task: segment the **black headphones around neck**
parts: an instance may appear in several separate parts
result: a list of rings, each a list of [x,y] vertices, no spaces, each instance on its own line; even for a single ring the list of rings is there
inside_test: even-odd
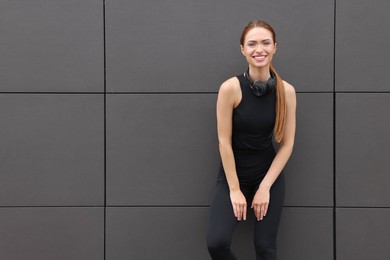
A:
[[[271,69],[270,72],[271,77],[266,81],[268,82],[258,81],[255,82],[250,78],[249,73],[249,67],[247,71],[248,72],[243,73],[245,78],[248,82],[251,89],[254,95],[258,96],[262,96],[266,94],[272,89],[275,87],[276,83],[276,78],[274,73],[273,73]]]

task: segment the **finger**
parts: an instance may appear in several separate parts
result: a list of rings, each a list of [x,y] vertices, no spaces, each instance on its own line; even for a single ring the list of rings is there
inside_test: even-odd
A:
[[[247,213],[247,208],[245,204],[244,206],[243,211],[243,219],[245,222]]]
[[[260,208],[260,220],[262,220],[264,215],[264,205],[261,205]]]
[[[255,214],[258,221],[260,221],[260,219],[261,209],[259,205],[256,205],[255,208]]]
[[[233,205],[233,209],[234,215],[237,219],[238,215],[237,210],[237,207],[234,203]]]
[[[242,209],[240,205],[238,212],[238,216],[237,218],[240,222],[242,219]]]
[[[261,209],[261,219],[263,219],[263,218],[266,214],[268,206],[268,204],[266,203],[264,204],[262,204]]]
[[[239,205],[237,205],[237,220],[240,221],[242,217],[242,213],[241,206]]]
[[[266,204],[265,207],[264,212],[264,216],[266,216],[268,209],[268,204]]]

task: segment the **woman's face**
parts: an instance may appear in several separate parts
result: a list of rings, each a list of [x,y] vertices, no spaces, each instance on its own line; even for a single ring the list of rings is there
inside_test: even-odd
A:
[[[255,67],[262,67],[269,66],[276,51],[276,44],[273,40],[272,33],[266,29],[261,27],[255,27],[247,32],[245,38],[244,45],[241,45],[241,50],[242,54],[246,57],[247,62],[251,65]]]

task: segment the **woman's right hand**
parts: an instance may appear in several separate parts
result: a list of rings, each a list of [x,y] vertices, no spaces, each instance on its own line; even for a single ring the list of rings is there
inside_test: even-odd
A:
[[[246,220],[247,210],[247,204],[246,199],[241,190],[238,190],[234,191],[230,191],[230,196],[233,208],[234,214],[238,221],[245,220]]]

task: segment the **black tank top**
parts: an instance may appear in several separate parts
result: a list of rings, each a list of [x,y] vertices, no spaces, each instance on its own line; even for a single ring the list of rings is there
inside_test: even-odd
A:
[[[275,88],[271,89],[266,95],[260,97],[253,94],[247,81],[242,74],[237,77],[240,83],[242,98],[238,106],[234,108],[232,121],[233,125],[232,138],[232,146],[234,154],[237,174],[241,185],[246,184],[251,185],[260,182],[267,172],[276,154],[272,142],[276,111],[276,93]],[[224,175],[222,163],[220,173]]]

